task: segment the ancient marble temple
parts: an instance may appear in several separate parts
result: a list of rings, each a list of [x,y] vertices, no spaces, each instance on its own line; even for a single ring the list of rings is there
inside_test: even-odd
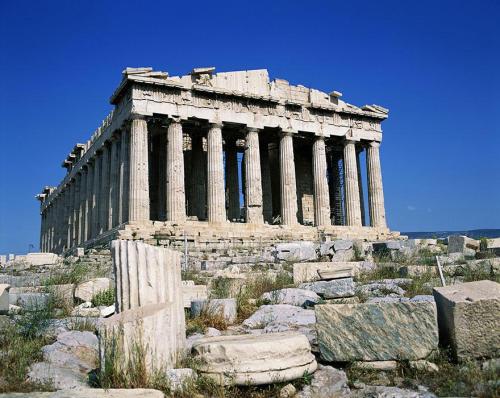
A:
[[[382,239],[398,234],[389,231],[386,221],[379,149],[382,138],[381,122],[387,118],[389,110],[377,105],[354,106],[343,101],[341,92],[326,93],[279,79],[270,81],[267,70],[257,70],[217,73],[213,68],[196,68],[186,76],[174,76],[147,68],[127,68],[123,73],[123,79],[111,98],[114,109],[86,143],[76,145],[62,164],[68,173],[57,187],[46,187],[37,197],[41,203],[41,247],[43,251],[60,252],[77,247],[87,247],[116,238],[143,239],[159,243],[183,239],[205,243],[236,240],[240,242],[339,238]]]

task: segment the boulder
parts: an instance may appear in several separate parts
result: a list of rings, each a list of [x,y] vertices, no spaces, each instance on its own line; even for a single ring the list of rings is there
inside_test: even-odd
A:
[[[348,396],[350,392],[348,385],[348,380],[345,372],[334,368],[330,366],[318,365],[318,369],[314,374],[310,385],[307,385],[298,393],[297,398],[323,398]]]
[[[316,370],[317,364],[309,343],[306,337],[299,333],[288,332],[284,333],[267,334],[258,336],[252,335],[223,336],[200,339],[193,344],[192,353],[196,361],[195,368],[203,375],[211,378],[222,385],[234,384],[239,385],[249,385],[269,384],[278,381],[284,382],[302,377],[305,372],[312,373]]]
[[[363,361],[414,360],[426,358],[438,345],[438,335],[435,304],[427,302],[406,302],[396,303],[332,304],[316,305],[315,310],[317,320],[318,342],[322,358],[327,361],[338,362]]]
[[[110,278],[95,278],[88,281],[81,283],[77,285],[74,294],[76,298],[82,301],[91,301],[94,295],[100,292],[107,290],[112,287]]]
[[[191,303],[191,316],[195,317],[200,315],[205,308],[208,312],[216,314],[220,313],[228,323],[235,323],[237,316],[237,306],[236,299],[232,298],[227,299],[221,299],[199,300],[193,300]]]
[[[0,397],[5,398],[15,398],[13,397],[22,398],[165,398],[164,393],[158,390],[137,388],[135,389],[107,389],[85,388],[74,389],[60,390],[52,392],[40,392],[18,393],[14,393],[0,394]]]
[[[316,246],[313,242],[303,241],[305,242],[299,242],[281,243],[276,245],[275,252],[276,259],[280,261],[312,261],[317,259]]]
[[[312,306],[320,301],[320,297],[314,292],[309,290],[294,288],[286,288],[264,293],[261,297],[261,299],[267,301],[272,304],[286,304],[303,307],[306,306]]]
[[[469,358],[491,358],[500,357],[500,284],[492,281],[485,280],[476,282],[471,282],[443,287],[434,288],[433,292],[438,311],[438,318],[441,342],[446,345],[450,344],[453,354],[457,359],[462,360]]]
[[[345,278],[341,279],[336,279],[328,281],[319,281],[299,284],[299,288],[309,290],[314,292],[326,299],[348,297],[354,296],[355,292],[355,284],[352,278]]]
[[[303,309],[296,306],[284,304],[278,304],[274,305],[263,305],[251,316],[242,323],[243,326],[252,329],[260,329],[264,328],[270,324],[282,324],[290,326],[307,326],[315,323],[316,321],[314,310]]]
[[[9,299],[9,295],[10,285],[8,284],[0,284],[0,315],[5,315],[9,313],[9,303],[10,305]]]
[[[356,287],[356,293],[370,297],[383,297],[391,294],[394,296],[402,296],[407,292],[395,283],[383,281],[378,281],[359,286]]]
[[[469,238],[465,236],[457,235],[453,235],[448,237],[448,253],[462,253],[466,255],[474,255],[476,251],[478,251],[480,247],[479,241]]]

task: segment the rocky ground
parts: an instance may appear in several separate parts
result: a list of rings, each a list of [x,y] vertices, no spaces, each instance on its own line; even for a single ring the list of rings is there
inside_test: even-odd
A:
[[[442,343],[438,347],[438,330],[433,289],[442,285],[435,259],[438,255],[447,286],[482,280],[500,281],[500,260],[494,251],[476,241],[440,241],[429,239],[370,243],[341,240],[321,243],[299,242],[278,245],[260,256],[255,253],[212,258],[192,257],[182,276],[189,286],[207,285],[208,297],[193,294],[195,289],[187,288],[185,293],[188,349],[176,368],[147,378],[140,360],[130,366],[126,375],[118,374],[111,369],[100,369],[99,346],[96,331],[100,322],[115,313],[112,261],[109,249],[91,250],[82,256],[61,258],[54,264],[32,266],[22,261],[10,263],[0,274],[0,368],[0,392],[60,391],[49,396],[114,396],[98,388],[126,388],[115,396],[238,397],[366,397],[500,396],[499,341],[492,345],[490,355],[458,352]],[[197,342],[205,336],[246,335],[262,336],[294,330],[306,336],[319,365],[317,370],[285,383],[279,382],[257,386],[220,386],[195,371]],[[483,328],[479,333],[498,336],[498,324]]]

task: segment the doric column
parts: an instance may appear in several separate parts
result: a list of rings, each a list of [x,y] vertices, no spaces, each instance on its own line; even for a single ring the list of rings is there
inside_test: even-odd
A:
[[[102,181],[101,180],[101,174],[102,156],[101,152],[96,152],[94,159],[94,176],[93,181],[92,204],[92,238],[96,238],[99,234],[100,210],[99,212],[100,204],[100,189]]]
[[[115,135],[110,142],[110,163],[109,192],[108,201],[109,205],[108,218],[108,229],[111,229],[117,225],[118,225],[118,202],[119,198],[118,194],[119,182],[119,153],[118,149],[119,143]]]
[[[50,227],[50,209],[49,211],[50,206],[45,207],[45,222],[44,241],[44,251],[49,253],[50,249],[49,235]]]
[[[297,218],[297,204],[296,181],[295,164],[294,160],[293,141],[292,135],[289,133],[283,133],[280,140],[280,181],[281,203],[281,209],[282,225],[294,225],[298,223]]]
[[[330,156],[330,186],[329,188],[331,208],[331,217],[333,220],[334,225],[344,225],[344,221],[343,190],[342,175],[341,170],[343,166],[341,168],[340,162],[342,158],[342,152],[332,150]]]
[[[266,141],[260,143],[260,162],[261,166],[263,206],[263,217],[265,222],[271,223],[273,216],[272,192],[271,175],[268,144]]]
[[[80,190],[81,176],[79,172],[75,176],[74,185],[73,202],[72,206],[73,208],[72,227],[71,246],[73,247],[77,244],[78,238],[79,219],[80,201]]]
[[[331,225],[330,216],[329,194],[327,174],[327,167],[325,143],[324,137],[316,137],[316,138],[313,144],[313,157],[312,161],[313,165],[314,204],[315,210],[315,222],[316,226]]]
[[[72,239],[73,217],[74,194],[74,180],[70,180],[68,187],[67,208],[68,210],[66,214],[66,221],[67,219],[66,226],[66,248],[68,249],[72,247]]]
[[[119,192],[118,215],[118,225],[128,221],[129,183],[129,172],[130,150],[129,144],[130,136],[130,132],[126,129],[122,129],[120,137],[120,158],[119,181]]]
[[[384,198],[382,180],[379,151],[380,143],[378,142],[371,142],[368,148],[367,155],[368,190],[370,220],[370,224],[372,227],[383,228],[387,227],[385,212]]]
[[[223,157],[221,124],[211,124],[207,137],[207,194],[208,222],[222,222],[226,221],[224,186],[224,172]]]
[[[81,173],[80,186],[79,202],[78,223],[78,238],[76,243],[79,245],[85,241],[85,237],[84,232],[85,228],[84,223],[85,225],[85,208],[87,193],[86,194],[87,184],[87,172],[86,168],[82,167]]]
[[[108,230],[109,220],[109,193],[110,179],[109,181],[110,173],[110,150],[109,146],[105,143],[102,148],[101,178],[101,183],[99,199],[99,234],[100,234]]]
[[[191,170],[192,186],[192,199],[191,197],[193,214],[198,217],[198,220],[202,220],[206,219],[206,166],[205,157],[203,149],[203,138],[201,134],[192,134],[192,166]]]
[[[361,214],[358,179],[355,143],[354,141],[346,140],[344,147],[344,173],[345,195],[346,219],[346,225],[351,226],[361,226]]]
[[[227,213],[229,221],[232,221],[240,218],[240,207],[239,188],[238,165],[236,145],[236,141],[234,137],[230,137],[226,139],[225,152],[226,193],[227,197]]]
[[[87,164],[87,181],[86,196],[85,211],[84,230],[85,228],[84,237],[84,241],[88,240],[92,238],[92,223],[93,215],[92,217],[93,197],[93,191],[94,169],[93,162],[90,160]]]
[[[167,145],[166,190],[166,220],[183,223],[186,219],[185,192],[184,167],[183,140],[183,134],[182,125],[179,119],[172,119],[168,127],[167,134]]]
[[[361,222],[363,226],[366,225],[365,220],[366,220],[365,215],[364,197],[363,192],[363,186],[362,177],[361,166],[360,155],[363,150],[364,149],[360,146],[356,148],[356,156],[357,168],[358,180],[359,192],[360,204]]]
[[[246,222],[254,224],[263,224],[263,214],[262,181],[259,142],[259,134],[257,129],[249,128],[246,137],[245,158],[245,192]]]

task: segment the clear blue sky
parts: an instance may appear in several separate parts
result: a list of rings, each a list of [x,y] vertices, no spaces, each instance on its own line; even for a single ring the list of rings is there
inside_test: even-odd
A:
[[[2,1],[0,6],[0,252],[27,252],[29,243],[39,246],[39,208],[34,196],[45,185],[56,185],[65,173],[59,164],[75,143],[85,141],[111,108],[107,100],[121,79],[121,71],[127,66],[149,66],[175,74],[184,74],[194,67],[214,66],[220,71],[267,68],[272,76],[326,91],[337,90],[342,92],[346,101],[359,105],[375,103],[390,108],[390,118],[383,123],[384,137],[381,152],[387,211],[390,227],[396,230],[439,230],[485,228],[500,228],[500,2],[496,0],[342,1],[163,1],[132,2],[120,1]]]

